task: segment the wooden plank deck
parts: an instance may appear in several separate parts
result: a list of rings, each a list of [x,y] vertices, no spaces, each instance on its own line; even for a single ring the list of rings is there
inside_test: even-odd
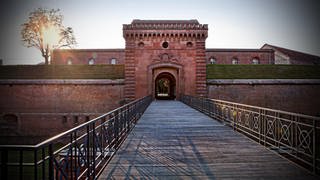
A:
[[[99,179],[291,179],[318,179],[310,173],[246,137],[243,135],[234,131],[229,127],[222,124],[178,101],[154,101],[148,108],[135,127],[106,168]]]

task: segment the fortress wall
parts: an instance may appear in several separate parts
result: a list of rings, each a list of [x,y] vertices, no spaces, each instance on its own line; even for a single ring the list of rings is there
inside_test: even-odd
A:
[[[40,136],[52,136],[77,125],[101,114],[105,113],[122,105],[123,101],[123,90],[124,84],[123,79],[115,80],[85,80],[1,80],[0,83],[0,135],[21,137]],[[2,138],[0,140],[6,140]]]
[[[320,90],[320,80],[312,80],[308,79],[294,80],[275,79],[271,80],[247,80],[207,80],[208,97],[211,98],[246,104],[293,112],[311,115],[318,116],[320,115],[320,98],[319,94]]]
[[[124,64],[125,50],[123,49],[58,49],[53,51],[52,61],[51,64],[58,65],[64,65],[68,64],[69,59],[74,65],[84,64],[88,64],[89,60],[93,58],[94,60],[94,64],[111,64],[111,59],[116,59],[116,64]]]
[[[232,64],[232,60],[233,58],[237,58],[239,62],[239,64],[252,64],[252,60],[253,58],[257,58],[259,60],[259,64],[274,64],[274,52],[271,50],[251,49],[206,49],[206,56],[207,64],[210,64],[210,58],[215,58],[216,62],[216,64]]]

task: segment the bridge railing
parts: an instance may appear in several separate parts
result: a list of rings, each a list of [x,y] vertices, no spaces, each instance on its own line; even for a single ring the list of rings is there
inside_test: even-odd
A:
[[[113,155],[150,103],[152,99],[151,96],[146,96],[116,109],[60,134],[42,142],[36,145],[0,145],[1,158],[0,179],[78,179],[94,179],[100,175],[103,169],[108,163]]]
[[[220,100],[195,97],[186,95],[182,95],[181,98],[182,102],[204,113],[209,116],[230,126],[234,129],[244,134],[265,146],[279,153],[285,157],[317,174],[320,174],[320,118],[306,115],[265,108]]]

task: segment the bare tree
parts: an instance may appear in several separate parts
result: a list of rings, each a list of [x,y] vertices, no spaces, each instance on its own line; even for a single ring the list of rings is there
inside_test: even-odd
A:
[[[42,55],[45,60],[45,64],[49,64],[49,59],[51,55],[52,50],[58,48],[67,47],[72,48],[73,45],[76,45],[76,41],[74,35],[72,27],[64,27],[62,23],[63,17],[60,13],[60,11],[58,8],[57,10],[53,9],[50,10],[42,8],[39,8],[29,14],[29,18],[26,23],[22,24],[22,28],[21,32],[23,44],[27,47],[34,47],[40,50]]]

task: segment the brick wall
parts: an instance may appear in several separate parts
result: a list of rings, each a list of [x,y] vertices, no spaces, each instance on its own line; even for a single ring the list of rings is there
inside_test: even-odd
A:
[[[96,116],[107,112],[120,106],[123,102],[123,96],[124,80],[1,80],[0,83],[0,129],[0,136],[13,137],[26,137],[26,139],[33,137],[38,140],[42,137],[52,136],[64,131],[85,121],[87,117],[92,118]],[[0,137],[3,141],[7,140]]]
[[[9,121],[4,117],[6,113],[0,113],[1,120],[0,135],[0,144],[36,144],[46,139],[68,130],[102,114],[100,113],[10,113],[11,116],[16,116],[14,117],[18,120],[14,123]]]
[[[124,64],[124,59],[125,53],[124,49],[75,49],[71,50],[64,49],[60,50],[55,50],[53,53],[51,64],[59,65],[64,64],[68,64],[68,60],[72,60],[72,64],[88,64],[90,59],[94,58],[94,64],[111,64],[111,59],[116,59],[116,64]]]
[[[208,97],[211,98],[230,101],[240,103],[264,107],[305,114],[312,115],[320,116],[320,99],[319,95],[320,89],[320,80],[230,80],[215,80],[208,83]]]
[[[208,26],[205,24],[200,24],[196,21],[192,20],[181,21],[145,20],[135,20],[130,24],[123,25],[123,35],[126,41],[125,70],[125,96],[127,100],[131,100],[145,96],[149,94],[155,94],[154,85],[154,81],[158,72],[168,73],[175,77],[176,85],[176,95],[184,93],[201,96],[206,96],[206,75],[205,46],[205,41],[207,37]]]
[[[77,49],[69,50],[63,49],[65,50],[55,50],[53,54],[52,60],[52,64],[60,65],[63,64],[67,64],[68,60],[72,60],[72,64],[88,64],[88,62],[91,58],[95,58],[95,64],[110,64],[112,58],[117,59],[117,64],[125,64],[125,49]],[[260,60],[260,64],[273,64],[275,61],[274,51],[266,49],[205,49],[205,55],[206,63],[210,65],[210,58],[213,57],[217,60],[217,64],[232,64],[232,58],[238,58],[240,64],[252,64],[252,59],[257,58]],[[134,45],[131,47],[133,51],[135,48],[140,49]],[[185,48],[185,46],[180,46],[181,48]],[[128,51],[128,44],[126,47]]]
[[[206,49],[206,56],[207,64],[210,64],[210,59],[211,57],[215,58],[216,62],[216,64],[232,64],[232,60],[233,58],[237,58],[239,60],[239,64],[252,64],[253,57],[258,59],[260,64],[274,64],[274,54],[273,50],[249,49]]]

